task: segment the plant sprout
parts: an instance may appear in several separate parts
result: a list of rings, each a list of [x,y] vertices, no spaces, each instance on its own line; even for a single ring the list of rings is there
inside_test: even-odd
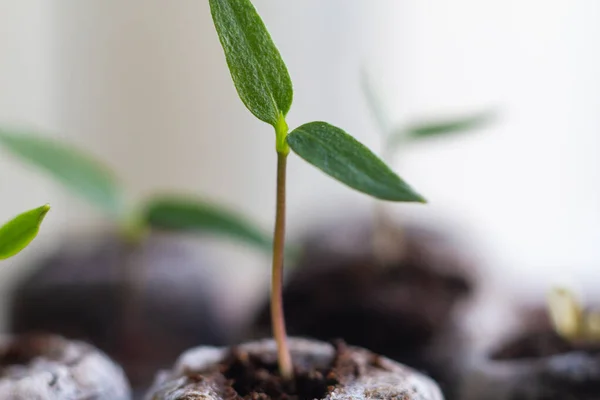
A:
[[[276,193],[276,205],[272,265],[271,296],[271,314],[272,326],[277,348],[279,370],[283,379],[292,379],[293,368],[288,345],[282,302],[283,253],[285,238],[286,189],[286,170],[287,156],[291,150],[306,161],[332,177],[354,189],[383,200],[407,202],[425,202],[424,198],[416,192],[366,147],[342,130],[326,122],[309,122],[289,132],[286,117],[291,107],[293,96],[292,83],[285,64],[267,29],[250,0],[209,0],[212,17],[238,95],[250,112],[260,120],[269,124],[275,129],[275,149],[277,154]]]
[[[585,310],[582,306],[580,301],[572,291],[563,287],[553,287],[548,296],[548,309],[551,321],[554,328],[557,333],[566,340],[571,342],[582,341],[590,341],[595,342],[600,341],[600,312],[589,310]]]
[[[39,232],[39,228],[47,213],[50,209],[50,205],[43,205],[43,206],[21,213],[0,227],[0,261],[9,258],[19,253],[33,241]]]
[[[381,140],[381,157],[388,162],[392,162],[399,151],[412,144],[422,142],[432,138],[445,137],[454,134],[466,133],[486,126],[494,120],[496,114],[491,110],[485,110],[447,119],[428,118],[403,124],[394,124],[385,108],[380,93],[375,87],[369,74],[364,69],[361,74],[361,86],[363,94],[375,123]],[[396,226],[391,226],[389,215],[381,202],[376,202],[374,213],[373,242],[374,254],[381,264],[386,266],[388,259],[393,259],[397,252],[402,251],[402,231]]]
[[[140,242],[150,228],[195,232],[208,232],[233,238],[267,251],[271,246],[271,241],[261,230],[255,227],[244,218],[224,208],[205,201],[198,201],[182,196],[158,196],[145,201],[143,205],[131,207],[125,200],[125,191],[113,172],[90,155],[56,140],[52,140],[20,130],[0,129],[0,145],[15,156],[47,173],[68,190],[93,205],[120,226],[122,236],[129,243],[134,245]]]
[[[460,116],[441,119],[432,117],[406,123],[394,124],[385,108],[379,90],[376,89],[372,79],[364,69],[361,74],[361,87],[367,104],[378,129],[381,139],[382,158],[387,160],[395,156],[398,151],[406,146],[433,138],[446,137],[452,134],[464,133],[485,127],[495,119],[496,113],[491,110],[483,110]]]

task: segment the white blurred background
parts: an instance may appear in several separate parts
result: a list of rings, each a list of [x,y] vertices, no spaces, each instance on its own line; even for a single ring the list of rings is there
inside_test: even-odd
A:
[[[499,112],[497,123],[477,133],[408,148],[396,161],[399,173],[431,201],[428,206],[398,205],[393,208],[399,213],[455,226],[479,255],[487,269],[489,281],[506,298],[538,298],[557,278],[576,283],[590,297],[600,282],[600,66],[600,2],[593,0],[480,1],[476,0],[254,0],[290,69],[296,95],[289,117],[290,127],[312,120],[326,120],[344,128],[376,151],[379,139],[359,87],[359,70],[366,65],[383,91],[391,116],[400,123],[427,116],[451,116],[494,106]],[[256,120],[241,104],[232,85],[205,1],[107,0],[0,0],[0,124],[30,127],[66,139],[100,157],[117,171],[135,201],[155,192],[174,189],[219,200],[250,215],[266,229],[271,230],[274,201],[274,134],[269,126]],[[41,235],[28,251],[3,265],[0,286],[6,289],[28,262],[56,246],[67,232],[93,228],[101,223],[96,213],[37,173],[0,152],[1,221],[39,203],[49,202],[54,206]],[[293,238],[322,221],[370,211],[371,200],[336,183],[293,157],[289,173],[289,228]],[[214,272],[222,281],[229,279],[239,299],[254,298],[266,279],[268,260],[248,250],[226,245],[220,253],[229,267]]]

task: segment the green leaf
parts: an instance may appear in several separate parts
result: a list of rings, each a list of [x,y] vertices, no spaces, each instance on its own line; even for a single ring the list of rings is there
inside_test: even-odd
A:
[[[366,101],[370,109],[372,115],[382,136],[386,135],[388,132],[390,124],[389,119],[384,109],[381,97],[373,85],[372,78],[364,68],[361,73],[361,88]]]
[[[41,224],[50,207],[49,205],[45,205],[23,213],[17,216],[5,224],[0,229],[0,260],[6,259],[15,255],[25,248],[37,235]]]
[[[213,21],[223,48],[233,81],[241,100],[252,113],[259,119],[276,127],[278,119],[281,114],[285,117],[291,106],[293,95],[292,83],[286,67],[262,20],[249,0],[209,0]]]
[[[302,158],[334,178],[357,190],[383,200],[407,202],[425,202],[424,198],[417,193],[399,177],[382,161],[366,147],[342,130],[325,122],[311,122],[297,128],[288,135],[287,140],[292,150]]]
[[[251,224],[246,219],[216,205],[191,200],[187,198],[167,197],[169,198],[157,198],[149,203],[144,213],[144,219],[149,225],[154,228],[179,231],[212,233],[236,239],[270,252],[272,248],[272,240],[258,228]]]
[[[57,181],[64,185],[67,189],[114,216],[121,216],[123,205],[120,188],[111,172],[105,167],[91,157],[60,142],[22,132],[0,130],[0,145],[4,147],[14,155],[31,164],[46,171]]]
[[[398,144],[405,140],[411,141],[452,134],[467,132],[484,126],[490,123],[495,118],[495,113],[489,111],[485,111],[474,114],[445,120],[422,122],[413,124],[406,128],[401,129],[392,134],[390,138],[390,143],[394,144]]]

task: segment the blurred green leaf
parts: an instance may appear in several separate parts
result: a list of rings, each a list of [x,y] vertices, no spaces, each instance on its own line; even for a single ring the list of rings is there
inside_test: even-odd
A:
[[[424,198],[417,193],[366,147],[339,128],[324,122],[311,122],[297,128],[288,135],[287,140],[292,150],[302,158],[327,174],[352,188],[380,199],[393,201],[410,202],[425,202]]]
[[[398,130],[391,135],[389,141],[390,145],[397,145],[406,141],[413,141],[452,134],[463,133],[483,127],[493,121],[495,117],[495,113],[489,110],[474,114],[443,120],[415,123]]]
[[[236,239],[269,252],[272,250],[272,243],[270,238],[244,218],[217,205],[194,201],[188,198],[164,197],[150,201],[144,212],[144,218],[148,225],[154,228],[179,231],[212,233]]]
[[[88,155],[60,142],[22,132],[10,131],[0,129],[0,145],[4,147],[10,152],[24,161],[46,171],[57,181],[64,185],[67,189],[114,216],[121,216],[123,206],[120,188],[111,172],[105,167]]]
[[[15,255],[25,248],[37,235],[41,224],[50,207],[49,205],[45,205],[23,213],[17,216],[5,224],[0,229],[0,259],[6,259]]]
[[[291,107],[293,95],[292,83],[286,67],[262,20],[249,0],[209,0],[213,21],[223,48],[232,78],[238,93],[242,101],[251,112],[259,119],[276,127],[281,114],[285,116]]]
[[[390,121],[384,110],[383,103],[379,94],[373,85],[372,78],[364,68],[361,72],[361,88],[368,106],[379,130],[380,135],[385,136],[389,129]]]

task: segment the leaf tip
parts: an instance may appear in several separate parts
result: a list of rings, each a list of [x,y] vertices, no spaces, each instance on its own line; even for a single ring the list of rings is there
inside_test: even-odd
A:
[[[39,216],[39,220],[40,222],[45,218],[46,214],[50,211],[51,207],[49,204],[46,204],[38,208]]]
[[[409,202],[423,204],[427,204],[428,200],[424,197],[418,193],[413,190],[411,190],[409,198],[404,197],[400,200],[397,201],[405,202]]]

